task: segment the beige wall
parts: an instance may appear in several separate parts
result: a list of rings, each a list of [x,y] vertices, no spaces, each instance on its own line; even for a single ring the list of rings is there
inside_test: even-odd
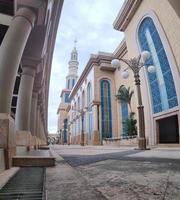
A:
[[[59,111],[58,116],[58,131],[61,131],[59,130],[65,128],[63,127],[64,119],[68,118],[67,117],[67,113],[68,114],[66,110],[67,106],[67,104],[62,103],[61,102]]]
[[[137,31],[141,20],[146,16],[150,16],[153,20],[159,33],[165,49],[168,58],[175,83],[176,90],[178,98],[180,97],[179,85],[180,83],[179,77],[180,63],[180,28],[176,28],[180,26],[180,20],[179,18],[168,1],[161,0],[155,1],[157,0],[143,0],[141,4],[125,31],[125,36],[127,45],[128,53],[128,57],[133,57],[139,55],[139,48],[137,40]],[[161,115],[161,117],[167,115],[169,111],[162,113],[158,114],[158,116],[153,115],[151,110],[150,92],[148,86],[147,77],[147,73],[144,69],[140,71],[141,78],[142,94],[142,98],[144,106],[146,127],[146,135],[149,139],[150,144],[154,144],[157,143],[156,136],[156,124],[155,119]],[[175,112],[180,108],[171,109],[171,115],[174,110]],[[179,101],[180,103],[180,98]]]
[[[94,80],[95,94],[95,98],[97,101],[101,101],[100,96],[100,82],[102,79],[106,79],[110,81],[111,85],[111,97],[112,115],[112,131],[113,137],[118,137],[117,120],[117,113],[116,100],[115,96],[116,88],[114,76],[114,72],[102,70],[97,66],[94,66]],[[101,106],[100,108],[100,116],[101,114]],[[101,127],[101,119],[100,121],[100,129]]]
[[[84,97],[85,107],[90,106],[88,105],[87,104],[87,87],[89,83],[91,83],[92,91],[92,102],[94,99],[94,83],[93,85],[94,81],[94,69],[93,67],[85,78],[83,82],[80,85],[78,89],[71,102],[71,108],[72,106],[74,110],[75,108],[75,103],[76,105],[76,109],[79,109],[77,108],[78,102],[78,98],[80,98],[80,109],[82,109],[82,94],[84,90]],[[76,136],[81,134],[81,125],[82,127],[81,121],[81,117],[80,120],[80,132],[76,132],[76,134],[74,131],[75,121],[71,127],[72,138],[75,134]],[[84,130],[86,134],[88,132],[88,128],[87,123],[88,125],[87,116],[87,112],[85,115],[85,125]],[[71,117],[70,117],[72,121],[73,116],[72,118],[72,114],[73,115],[71,112]],[[77,119],[76,122],[78,122]]]
[[[137,118],[137,112],[136,89],[134,83],[134,78],[130,70],[130,75],[128,79],[125,79],[121,78],[121,73],[123,69],[127,67],[128,66],[123,66],[121,72],[117,70],[116,71],[102,70],[101,70],[99,65],[95,64],[94,63],[92,68],[80,86],[71,103],[71,107],[77,105],[78,97],[80,97],[80,103],[81,101],[82,93],[84,90],[85,94],[85,105],[87,105],[87,86],[89,82],[92,84],[92,101],[96,101],[100,102],[101,101],[100,94],[100,82],[102,79],[106,79],[110,81],[111,85],[111,95],[112,115],[112,128],[113,138],[120,137],[122,133],[122,124],[121,109],[120,104],[116,99],[115,95],[117,94],[119,88],[122,84],[126,86],[126,87],[130,86],[131,90],[134,90],[134,94],[132,98],[132,111],[136,113],[136,120]],[[100,109],[100,114],[99,118],[100,122],[99,127],[101,133],[101,106]],[[79,133],[74,134],[73,128],[74,124],[71,128],[72,136],[79,135],[81,134]],[[85,133],[87,133],[88,125],[87,116],[86,119]],[[93,129],[95,132],[95,122],[93,125]],[[123,57],[123,58],[127,58],[127,54],[126,53]],[[93,109],[93,112],[96,112],[94,110],[96,109]],[[93,119],[95,115],[93,113]],[[72,114],[71,116],[71,121],[72,119]]]

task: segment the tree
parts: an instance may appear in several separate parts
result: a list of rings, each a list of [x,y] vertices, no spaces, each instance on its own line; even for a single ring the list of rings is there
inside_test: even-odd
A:
[[[128,103],[128,104],[130,111],[131,112],[132,112],[131,103],[132,96],[134,93],[133,89],[132,91],[130,91],[130,87],[127,88],[123,85],[121,85],[118,91],[118,95],[117,93],[116,98],[122,102],[124,102]]]
[[[127,103],[129,107],[130,111],[129,117],[122,122],[125,128],[125,131],[126,129],[129,136],[136,135],[137,135],[137,128],[136,123],[137,125],[137,121],[138,120],[134,119],[135,114],[136,113],[132,112],[131,103],[132,96],[134,93],[133,89],[131,92],[130,87],[127,88],[123,85],[121,85],[118,91],[118,95],[117,93],[116,97],[119,101]]]
[[[135,113],[133,112],[131,112],[129,116],[130,117],[126,119],[122,122],[125,127],[125,128],[127,131],[129,136],[137,135],[137,128],[136,123],[137,125],[137,121],[138,120],[134,119]]]

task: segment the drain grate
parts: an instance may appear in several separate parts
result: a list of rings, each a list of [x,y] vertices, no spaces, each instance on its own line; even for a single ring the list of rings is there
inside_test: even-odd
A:
[[[44,195],[43,192],[44,192],[45,174],[45,168],[41,167],[23,167],[16,173],[0,191],[0,200],[42,200]]]

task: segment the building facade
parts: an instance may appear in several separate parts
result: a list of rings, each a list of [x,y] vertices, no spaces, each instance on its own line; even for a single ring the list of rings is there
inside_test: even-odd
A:
[[[85,144],[92,144],[96,145],[101,144],[105,141],[119,141],[119,144],[123,144],[122,136],[126,133],[122,123],[129,115],[130,111],[129,107],[116,99],[116,96],[121,85],[131,88],[134,92],[132,99],[132,111],[135,112],[135,118],[139,121],[137,108],[138,104],[136,87],[134,81],[133,73],[129,70],[129,79],[123,79],[121,75],[122,71],[128,67],[122,64],[120,72],[111,66],[111,61],[115,58],[119,59],[122,58],[128,59],[136,57],[145,50],[150,52],[151,58],[145,62],[146,66],[154,65],[157,71],[153,73],[148,72],[145,66],[140,70],[141,88],[145,117],[145,135],[147,140],[147,144],[151,145],[164,144],[179,144],[180,140],[180,119],[179,112],[180,90],[179,84],[180,80],[180,27],[179,8],[180,4],[178,0],[158,0],[134,0],[136,1],[126,0],[113,24],[116,30],[124,32],[125,36],[124,40],[120,43],[115,51],[111,54],[100,52],[96,55],[92,55],[87,63],[84,70],[71,92],[69,98],[71,102],[71,106],[67,113],[69,121],[68,125],[68,129],[71,136],[71,143],[76,144],[80,144],[83,140]]]
[[[65,143],[66,145],[68,142],[68,121],[68,110],[70,105],[70,101],[69,96],[72,89],[76,83],[78,78],[78,64],[79,66],[78,57],[78,53],[75,45],[71,53],[70,60],[68,63],[68,74],[66,77],[66,88],[61,91],[61,96],[60,94],[61,100],[57,111],[58,117],[58,124],[57,131],[60,136],[60,143],[63,144]],[[76,40],[75,43],[76,45]]]

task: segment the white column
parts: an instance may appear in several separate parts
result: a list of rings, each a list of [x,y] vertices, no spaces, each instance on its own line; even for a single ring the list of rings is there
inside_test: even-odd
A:
[[[35,73],[35,69],[32,67],[28,66],[24,66],[23,69],[19,90],[17,104],[16,115],[15,119],[15,123],[17,130],[21,130],[30,131],[30,122],[31,104],[32,94],[34,81]]]
[[[97,131],[98,129],[98,107],[99,106],[95,105],[93,107],[93,131]]]
[[[93,106],[93,144],[96,145],[100,145],[101,143],[101,139],[99,131],[99,123],[98,125],[99,121],[99,105],[95,104]]]
[[[30,125],[30,128],[32,135],[36,136],[36,127],[37,113],[37,108],[38,98],[38,94],[37,92],[33,92],[32,96],[31,109]]]
[[[35,14],[31,9],[27,8],[20,8],[13,19],[11,24],[4,38],[0,48],[0,113],[10,113],[10,109],[13,92],[16,76],[20,62],[26,43],[34,24],[36,18]]]
[[[36,120],[36,133],[37,143],[36,144],[38,148],[39,146],[40,132],[40,105],[37,106]]]

